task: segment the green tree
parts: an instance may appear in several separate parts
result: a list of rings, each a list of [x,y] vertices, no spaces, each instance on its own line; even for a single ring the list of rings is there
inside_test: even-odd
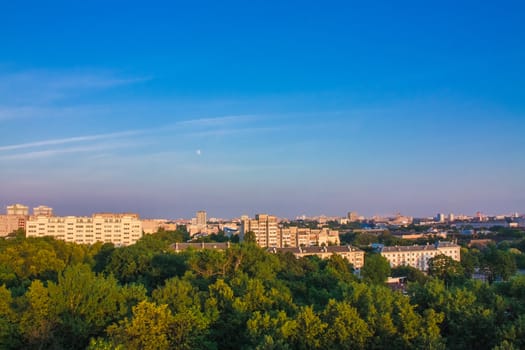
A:
[[[516,273],[517,269],[515,260],[511,253],[507,251],[499,250],[496,246],[492,245],[483,250],[481,258],[481,264],[488,277],[489,282],[493,283],[492,282],[498,279],[507,280]]]
[[[126,349],[149,350],[165,350],[173,347],[173,343],[171,337],[171,328],[173,321],[173,316],[166,305],[157,306],[156,304],[147,301],[143,301],[133,308],[133,314],[132,318],[126,318],[115,325],[108,327],[107,331],[112,340],[115,345],[121,345]]]
[[[256,242],[256,236],[254,232],[253,231],[249,231],[245,233],[243,238],[242,241],[242,242],[247,243],[251,243],[255,244]]]
[[[324,343],[323,347],[329,349],[362,349],[366,348],[368,342],[372,336],[372,333],[369,329],[367,324],[359,315],[358,311],[348,303],[344,302],[338,302],[332,299],[328,303],[321,316],[324,323],[328,324],[324,338]]]
[[[20,347],[18,336],[18,315],[13,309],[13,299],[11,293],[4,285],[0,285],[0,349],[14,349]]]
[[[367,254],[364,265],[361,270],[361,275],[364,281],[368,283],[376,284],[380,284],[384,283],[390,274],[391,270],[390,264],[387,259],[379,254],[373,253],[371,254]]]
[[[291,333],[291,339],[294,349],[320,349],[323,341],[323,335],[328,325],[320,319],[311,306],[304,306],[299,312],[294,321],[288,326],[293,330]]]
[[[411,266],[403,265],[404,266],[400,266],[393,268],[392,267],[391,273],[392,277],[406,277],[408,282],[412,282],[425,283],[428,279],[428,277],[421,271]]]
[[[57,341],[55,334],[59,327],[60,321],[58,311],[56,305],[50,296],[48,290],[41,281],[36,280],[31,283],[28,291],[24,297],[26,305],[21,315],[20,324],[20,331],[27,348],[42,349],[49,348],[53,348]]]
[[[428,260],[428,272],[430,276],[439,278],[443,280],[448,284],[460,281],[464,276],[464,271],[461,263],[455,260],[450,257],[443,254],[440,254]]]
[[[62,347],[74,349],[86,347],[91,337],[101,334],[106,327],[128,313],[127,291],[119,286],[114,278],[94,274],[88,265],[76,265],[67,268],[58,278],[58,283],[49,282],[48,287],[49,302],[55,309],[59,317],[60,326],[56,331],[56,339],[62,341]]]

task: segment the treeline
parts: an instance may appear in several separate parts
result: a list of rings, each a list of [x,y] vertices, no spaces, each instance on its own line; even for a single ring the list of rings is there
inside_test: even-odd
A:
[[[387,289],[382,278],[374,278],[375,273],[385,274],[383,263],[377,255],[368,259],[362,281],[356,277],[350,264],[338,255],[324,261],[314,257],[297,259],[292,255],[272,255],[252,244],[235,244],[226,251],[188,251],[176,254],[171,251],[170,244],[184,239],[182,232],[163,232],[156,235],[146,236],[133,246],[116,248],[106,243],[88,246],[65,243],[48,238],[28,239],[21,236],[0,241],[0,349],[326,349],[516,349],[525,348],[525,277],[513,277],[507,281],[490,284],[463,278],[446,279],[448,275],[416,276],[410,284],[407,295]]]

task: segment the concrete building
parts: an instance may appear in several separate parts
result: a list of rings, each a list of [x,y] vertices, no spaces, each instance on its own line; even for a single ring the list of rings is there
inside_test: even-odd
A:
[[[20,215],[0,215],[0,237],[4,237],[19,229],[24,229],[26,223],[27,217]]]
[[[126,246],[134,243],[143,236],[142,225],[137,214],[125,213],[121,214],[105,213],[97,213],[90,217],[79,217],[75,216],[59,217],[34,216],[29,218],[26,224],[26,237],[38,237],[51,236],[63,240],[80,244],[92,244],[97,242],[112,243],[118,246]]]
[[[244,239],[244,235],[248,232],[254,232],[256,243],[262,247],[279,247],[281,243],[280,242],[278,231],[279,230],[277,217],[265,214],[257,214],[253,220],[244,215],[241,219],[241,239]]]
[[[28,216],[29,214],[29,209],[28,207],[21,204],[16,204],[8,206],[7,207],[7,215],[13,215],[24,216]]]
[[[173,231],[177,230],[177,224],[169,221],[168,220],[158,219],[145,219],[147,220],[142,220],[141,219],[143,232],[146,234],[152,234],[157,233],[159,229],[162,229],[166,231]]]
[[[6,215],[0,215],[0,237],[5,237],[15,231],[19,229],[25,229],[26,221],[28,217],[28,207],[21,204],[15,204],[6,207]]]
[[[357,212],[348,212],[347,217],[349,222],[355,222],[359,220],[359,217]]]
[[[460,261],[460,246],[450,242],[438,242],[433,245],[392,246],[388,247],[382,246],[378,248],[379,253],[390,262],[391,267],[404,266],[411,266],[422,271],[428,271],[428,260],[438,255],[442,254],[448,256],[457,261]]]
[[[36,216],[45,216],[49,217],[53,216],[53,210],[51,207],[40,205],[40,206],[33,208],[33,215]]]
[[[178,253],[184,251],[188,249],[201,250],[205,249],[220,250],[225,250],[231,247],[230,242],[212,242],[208,243],[200,242],[198,243],[175,243],[170,246],[174,251]]]
[[[273,253],[281,253],[283,254],[289,252],[298,258],[315,255],[323,259],[328,258],[335,254],[347,259],[354,267],[356,269],[363,268],[365,252],[352,246],[313,246],[311,247],[280,248],[273,247],[268,249],[268,252]]]
[[[254,220],[246,216],[241,217],[240,239],[244,239],[244,235],[248,232],[254,232],[256,243],[262,247],[275,247],[279,248],[292,247],[301,247],[331,245],[340,245],[339,231],[326,228],[316,229],[306,228],[302,228],[294,226],[286,227],[279,227],[277,217],[265,214],[257,214]]]
[[[196,224],[199,226],[203,226],[204,228],[207,224],[207,215],[206,211],[198,211],[196,214]]]

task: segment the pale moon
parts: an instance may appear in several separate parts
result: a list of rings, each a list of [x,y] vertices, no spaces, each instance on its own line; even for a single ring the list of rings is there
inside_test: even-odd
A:
[[[199,148],[197,151],[196,149],[196,153],[199,157],[200,156],[202,152],[201,151]]]

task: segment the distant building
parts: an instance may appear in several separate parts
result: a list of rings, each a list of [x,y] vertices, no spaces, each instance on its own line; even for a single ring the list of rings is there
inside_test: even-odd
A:
[[[206,226],[207,222],[207,215],[206,211],[198,211],[196,214],[196,224],[199,226]]]
[[[143,232],[146,234],[152,234],[157,233],[159,229],[162,229],[166,231],[173,231],[177,230],[178,225],[175,223],[171,222],[167,220],[159,219],[145,219],[147,220],[142,220],[141,219]]]
[[[241,219],[241,239],[244,239],[245,234],[249,232],[254,232],[256,243],[261,247],[280,247],[280,241],[278,233],[278,222],[277,217],[265,214],[257,214],[253,220],[244,215]]]
[[[250,219],[247,215],[241,218],[240,238],[244,240],[244,235],[248,232],[254,232],[256,243],[262,247],[275,247],[279,248],[294,247],[323,246],[322,245],[340,245],[339,231],[326,228],[315,229],[292,226],[288,227],[279,227],[278,219],[274,216],[263,214],[258,214],[254,219]]]
[[[0,215],[0,237],[4,237],[19,229],[25,229],[26,221],[28,217],[28,207],[21,204],[11,205],[6,207],[6,215]]]
[[[460,246],[450,242],[439,242],[433,245],[423,245],[379,247],[378,250],[382,256],[386,258],[390,263],[391,267],[406,266],[411,266],[422,271],[428,270],[428,261],[435,256],[442,254],[448,256],[457,261],[460,261]]]
[[[222,243],[216,242],[205,243],[201,242],[203,243],[175,243],[170,246],[174,251],[178,253],[184,251],[188,249],[201,250],[206,249],[221,250],[225,250],[231,247],[230,242],[220,242]]]
[[[355,222],[359,220],[359,217],[357,212],[348,212],[347,217],[350,223],[351,222]]]
[[[33,215],[36,216],[45,216],[49,217],[53,216],[53,210],[51,207],[40,205],[40,206],[33,208]]]
[[[394,236],[402,239],[409,240],[423,239],[439,237],[440,238],[447,238],[447,233],[445,232],[439,232],[434,232],[419,233],[413,232],[397,232],[393,233]]]
[[[441,213],[438,213],[435,218],[435,221],[441,223],[445,222],[445,214]]]
[[[28,207],[21,204],[15,204],[13,205],[7,206],[7,215],[11,215],[28,216],[29,214],[29,209]]]
[[[267,249],[269,253],[281,253],[283,254],[288,252],[293,253],[295,257],[299,258],[307,256],[317,256],[323,259],[328,258],[335,254],[347,259],[356,269],[362,268],[364,261],[364,251],[351,246],[313,246],[309,247],[281,248],[272,247]]]
[[[27,217],[22,215],[0,215],[0,237],[4,237],[19,229],[24,229]]]
[[[75,216],[59,217],[34,216],[29,218],[26,224],[26,237],[40,237],[51,236],[64,241],[82,244],[92,244],[97,242],[112,243],[118,246],[125,246],[133,244],[143,236],[142,225],[137,214],[126,213],[122,214],[104,213],[97,213],[90,217],[79,217]]]

